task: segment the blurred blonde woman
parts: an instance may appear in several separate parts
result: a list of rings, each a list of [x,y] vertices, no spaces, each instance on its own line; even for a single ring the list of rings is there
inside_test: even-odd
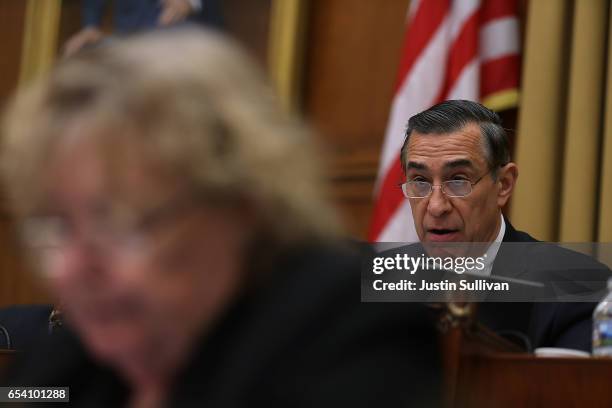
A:
[[[321,405],[345,402],[362,407],[375,401],[416,401],[413,384],[399,386],[417,374],[419,384],[432,385],[436,371],[428,326],[413,314],[415,308],[359,304],[359,265],[351,251],[334,244],[339,231],[333,209],[326,201],[319,161],[309,130],[295,118],[282,114],[257,67],[230,41],[212,33],[190,29],[144,35],[81,53],[60,63],[48,77],[18,95],[5,116],[1,164],[5,185],[31,259],[36,263],[63,309],[67,327],[17,365],[7,383],[16,384],[71,386],[71,405],[148,407],[284,405]],[[375,369],[383,369],[391,379],[376,378]],[[388,397],[380,397],[380,392],[393,384]]]

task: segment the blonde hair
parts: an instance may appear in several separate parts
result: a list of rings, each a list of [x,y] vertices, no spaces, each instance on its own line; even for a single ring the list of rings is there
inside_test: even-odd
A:
[[[296,118],[282,113],[271,90],[252,61],[229,40],[217,34],[192,28],[166,32],[146,34],[84,52],[62,62],[45,78],[17,95],[6,114],[3,122],[2,174],[11,204],[18,215],[29,215],[44,199],[43,176],[54,149],[69,124],[82,119],[102,129],[108,124],[125,125],[138,131],[120,135],[138,140],[153,159],[182,175],[197,191],[206,192],[209,199],[229,204],[245,199],[255,204],[255,210],[264,226],[283,241],[333,235],[337,230],[336,214],[326,199],[319,154],[314,145],[312,132]]]

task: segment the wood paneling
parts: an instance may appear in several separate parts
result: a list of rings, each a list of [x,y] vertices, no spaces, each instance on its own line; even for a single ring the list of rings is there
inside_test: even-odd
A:
[[[218,0],[221,1],[226,33],[234,37],[245,46],[248,51],[260,62],[262,66],[266,66],[268,58],[268,37],[270,20],[271,0],[251,0],[247,1],[237,0]]]
[[[58,52],[61,52],[64,45],[67,40],[81,29],[81,0],[62,0],[62,7],[58,37]]]
[[[8,214],[4,197],[0,193],[0,307],[12,304],[45,302],[47,297],[39,284],[35,275],[30,273],[24,261],[25,258],[17,242],[13,219]],[[27,2],[23,0],[6,0],[0,2],[0,35],[2,39],[0,51],[2,56],[0,60],[0,102],[3,106],[17,87],[19,78]]]
[[[0,38],[2,38],[0,49],[0,105],[4,105],[7,99],[17,86],[19,74],[23,36],[23,27],[25,19],[25,11],[26,1],[22,0],[5,0],[0,2]]]
[[[49,299],[44,290],[39,276],[31,272],[26,264],[24,254],[16,239],[17,235],[15,232],[12,220],[3,216],[0,220],[0,307],[15,304],[40,303],[46,303]]]
[[[0,350],[0,376],[3,372],[12,362],[16,352],[4,350]]]
[[[348,230],[353,236],[365,238],[371,212],[373,187],[377,171],[378,162],[396,79],[408,0],[371,1],[367,0],[313,0],[311,4],[304,85],[304,112],[313,122],[332,151],[332,179],[334,196],[345,218]]]

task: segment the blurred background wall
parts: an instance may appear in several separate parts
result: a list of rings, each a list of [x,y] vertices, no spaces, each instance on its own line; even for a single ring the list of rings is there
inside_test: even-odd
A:
[[[610,0],[525,0],[520,2],[523,45],[522,79],[519,108],[502,112],[506,127],[518,130],[511,138],[521,173],[515,197],[507,211],[514,225],[544,240],[585,241],[612,241],[612,70]],[[362,239],[366,236],[372,208],[372,193],[397,74],[409,0],[221,0],[226,32],[239,40],[269,72],[288,109],[296,109],[312,122],[330,153],[329,177],[332,197],[338,204],[350,235]],[[2,0],[0,4],[0,103],[4,104],[12,91],[49,68],[65,40],[80,28],[80,0]],[[48,301],[28,270],[15,237],[15,228],[4,204],[0,203],[0,305]]]

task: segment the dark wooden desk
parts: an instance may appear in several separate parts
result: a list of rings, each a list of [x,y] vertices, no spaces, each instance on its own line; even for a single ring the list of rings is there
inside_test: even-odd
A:
[[[455,408],[509,407],[612,407],[612,359],[586,358],[560,358],[538,357],[528,354],[500,353],[484,353],[463,356],[460,363],[455,391]]]
[[[14,357],[15,352],[13,351],[4,350],[0,350],[0,375],[7,365],[8,366]]]
[[[527,407],[531,408],[566,407],[585,407],[594,408],[612,407],[612,358],[583,358],[539,357],[523,352],[515,345],[497,336],[486,328],[470,321],[468,314],[456,314],[442,331],[442,347],[444,358],[446,381],[446,406],[452,408],[504,408]]]

